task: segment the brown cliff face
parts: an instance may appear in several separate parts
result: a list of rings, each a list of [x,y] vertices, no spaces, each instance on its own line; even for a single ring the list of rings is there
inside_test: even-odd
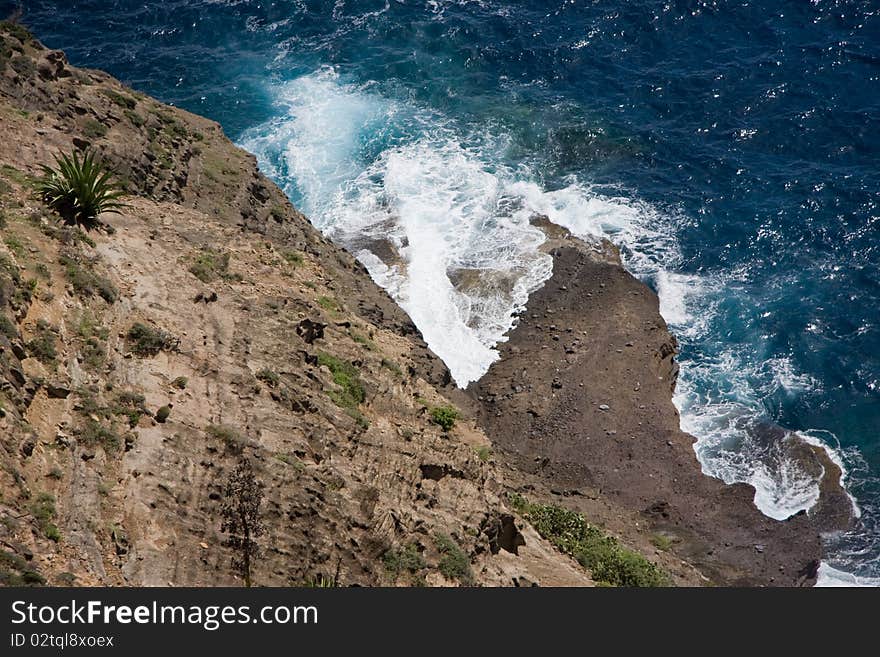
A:
[[[659,313],[657,295],[622,269],[614,248],[607,243],[593,248],[539,221],[549,233],[548,248],[554,259],[553,276],[542,289],[534,293],[508,342],[500,347],[501,357],[469,392],[476,401],[479,425],[504,449],[520,470],[560,490],[567,490],[571,504],[590,517],[608,505],[639,516],[642,530],[662,537],[659,541],[717,583],[740,585],[812,585],[821,555],[820,531],[845,527],[852,511],[839,485],[839,472],[820,450],[795,448],[811,468],[825,468],[822,502],[810,512],[779,523],[762,515],[753,504],[754,489],[746,485],[729,486],[702,474],[692,447],[694,439],[680,430],[679,416],[671,400],[678,372],[674,357],[678,346]]]

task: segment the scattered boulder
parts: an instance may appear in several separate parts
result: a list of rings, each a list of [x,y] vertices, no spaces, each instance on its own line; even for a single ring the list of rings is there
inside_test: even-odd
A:
[[[328,324],[326,324],[308,319],[304,319],[297,325],[296,330],[297,334],[308,344],[313,344],[315,340],[324,338],[324,331]]]

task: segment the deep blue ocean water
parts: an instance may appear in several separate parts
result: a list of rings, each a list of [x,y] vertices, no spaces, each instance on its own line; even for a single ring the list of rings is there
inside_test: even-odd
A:
[[[858,527],[844,536],[829,537],[825,583],[880,576],[880,34],[880,3],[821,0],[711,2],[546,0],[531,2],[473,1],[147,0],[27,1],[24,19],[47,45],[66,50],[73,63],[107,70],[135,88],[221,122],[230,137],[257,154],[263,167],[327,234],[357,250],[363,236],[392,241],[403,261],[383,262],[366,250],[358,253],[376,279],[399,299],[462,385],[486,369],[516,310],[549,274],[549,262],[535,250],[541,238],[527,221],[538,212],[584,236],[604,234],[622,246],[628,267],[661,293],[661,310],[682,343],[682,374],[676,401],[706,471],[729,481],[751,481],[757,488],[756,504],[767,514],[783,518],[815,501],[816,484],[754,431],[766,420],[831,447],[847,471],[847,485],[862,512]],[[460,270],[481,271],[477,285],[460,286]]]

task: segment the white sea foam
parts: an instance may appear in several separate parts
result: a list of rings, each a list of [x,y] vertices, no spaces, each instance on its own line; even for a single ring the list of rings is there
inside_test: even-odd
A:
[[[839,570],[822,561],[819,568],[816,586],[819,587],[880,587],[880,578],[859,576]]]
[[[264,170],[300,201],[302,208],[322,230],[333,228],[333,218],[326,210],[341,191],[344,184],[358,176],[364,168],[358,161],[358,149],[361,136],[393,120],[397,105],[372,94],[358,91],[339,82],[335,69],[327,67],[314,74],[302,77],[275,88],[275,101],[280,113],[278,118],[247,133],[241,145],[257,155]]]
[[[796,433],[801,439],[809,444],[824,450],[829,459],[840,469],[840,484],[844,487],[851,502],[854,516],[857,518],[861,517],[862,512],[857,500],[849,491],[847,485],[849,474],[848,468],[843,457],[837,437],[829,431],[811,430],[798,432]],[[834,447],[830,444],[833,443]]]
[[[817,389],[820,385],[814,378],[807,374],[797,372],[790,357],[778,357],[765,360],[764,366],[771,372],[773,385],[784,392],[789,395],[793,395]]]
[[[781,520],[812,507],[819,500],[821,473],[808,472],[788,456],[781,441],[768,442],[761,439],[762,428],[757,420],[761,415],[763,392],[756,383],[760,378],[761,365],[751,363],[734,350],[728,350],[715,357],[704,357],[698,362],[684,362],[674,398],[674,402],[680,411],[682,429],[697,438],[694,448],[704,472],[728,483],[742,482],[751,484],[755,489],[754,504],[767,516]],[[817,438],[809,437],[812,444],[819,444],[831,454],[833,450]]]
[[[291,181],[291,190],[320,228],[344,244],[370,235],[393,243],[406,266],[390,266],[362,249],[358,255],[376,280],[392,294],[419,327],[431,348],[445,361],[457,383],[462,386],[480,377],[497,357],[496,347],[533,291],[551,275],[552,259],[538,250],[545,236],[528,221],[536,213],[510,173],[484,159],[480,153],[463,145],[454,133],[437,126],[407,139],[406,131],[415,123],[426,123],[415,108],[400,108],[365,91],[342,84],[331,70],[284,85],[277,95],[285,117],[249,133],[243,141],[273,176]],[[371,159],[362,155],[366,136],[373,139],[389,126],[402,135]]]

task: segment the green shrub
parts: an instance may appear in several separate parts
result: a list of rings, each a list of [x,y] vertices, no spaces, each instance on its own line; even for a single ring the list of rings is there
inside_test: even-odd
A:
[[[476,447],[475,451],[479,459],[483,462],[487,462],[492,455],[492,451],[489,447],[485,446],[481,446],[477,448]]]
[[[79,439],[85,446],[102,446],[108,452],[114,452],[118,450],[121,444],[121,440],[116,432],[91,418],[88,418],[83,426],[77,433]]]
[[[456,420],[460,417],[458,412],[453,406],[439,406],[431,409],[430,413],[431,421],[440,426],[444,432],[450,431],[454,426]]]
[[[216,439],[221,440],[230,451],[237,452],[241,451],[244,443],[244,440],[236,429],[227,425],[209,425],[205,430],[210,436]]]
[[[0,550],[0,586],[8,586],[12,587],[23,586],[39,586],[45,584],[45,579],[36,571],[31,569],[30,564],[23,558],[8,552]]]
[[[115,182],[111,181],[112,173],[103,163],[96,160],[94,152],[89,150],[80,155],[76,150],[70,155],[63,154],[55,157],[57,169],[43,165],[43,177],[37,182],[36,190],[48,206],[57,212],[65,222],[90,227],[96,223],[98,215],[104,212],[117,212],[125,205],[117,200],[123,195],[123,191]]]
[[[116,398],[116,402],[111,411],[113,415],[125,415],[128,419],[128,424],[130,428],[135,428],[138,424],[142,416],[146,413],[144,396],[140,394],[126,391],[119,394]]]
[[[95,338],[88,338],[80,351],[80,358],[83,364],[89,369],[95,371],[100,370],[105,364],[107,354],[106,345]]]
[[[4,313],[0,312],[0,334],[4,335],[11,339],[18,338],[18,330],[16,326]]]
[[[355,420],[356,424],[360,429],[365,430],[369,428],[369,422],[367,419],[357,408],[352,407],[350,408],[344,408],[345,413],[350,417]]]
[[[382,358],[381,362],[381,366],[391,371],[394,375],[398,377],[402,377],[403,373],[399,366],[394,362],[386,358]]]
[[[336,588],[338,585],[336,581],[333,577],[328,577],[321,574],[308,577],[302,585],[306,588]]]
[[[512,494],[509,501],[533,525],[540,535],[550,541],[561,551],[572,556],[585,568],[590,570],[595,581],[612,586],[645,587],[669,586],[670,582],[668,575],[641,555],[623,546],[613,537],[607,535],[600,529],[587,523],[581,515],[573,511],[558,506],[534,504],[517,494]]]
[[[123,112],[126,117],[132,124],[134,126],[138,128],[142,127],[146,121],[139,113],[132,109],[125,109]]]
[[[655,547],[663,551],[669,551],[674,544],[674,540],[670,537],[662,534],[653,534],[650,540],[651,544]]]
[[[31,513],[39,523],[50,521],[54,518],[56,512],[54,495],[44,492],[40,492],[31,506]]]
[[[337,312],[340,308],[338,302],[334,299],[330,297],[326,296],[322,296],[317,299],[318,305],[322,308],[332,313]]]
[[[264,368],[256,373],[256,378],[261,381],[272,387],[276,387],[280,382],[280,378],[277,373],[267,368]]]
[[[188,378],[184,376],[179,376],[174,379],[171,383],[172,387],[182,390],[186,389],[188,384]]]
[[[170,350],[176,347],[177,340],[168,333],[160,329],[151,327],[137,321],[129,330],[126,337],[132,351],[137,355],[143,357],[154,356],[164,350]]]
[[[47,538],[56,542],[60,539],[60,533],[57,527],[53,523],[56,514],[55,497],[49,493],[41,492],[32,504],[30,509],[41,530]]]
[[[145,402],[145,398],[142,394],[129,391],[125,391],[117,394],[117,402],[121,405],[133,408],[142,408]]]
[[[30,303],[38,286],[38,281],[35,279],[29,279],[23,282],[19,279],[11,298],[13,307],[20,308]]]
[[[66,277],[78,294],[88,297],[98,295],[108,303],[115,303],[119,293],[109,280],[95,273],[91,268],[95,265],[95,260],[86,258],[72,249],[67,249],[60,254],[59,261],[64,268]]]
[[[120,93],[111,89],[105,88],[100,91],[104,95],[115,104],[121,107],[131,110],[137,105],[137,100],[125,94]]]
[[[26,77],[33,77],[36,72],[36,67],[33,60],[29,57],[23,56],[9,60],[9,65],[20,75]]]
[[[25,249],[24,245],[18,237],[14,235],[8,235],[4,238],[4,242],[9,249],[15,255],[20,258],[25,255]]]
[[[56,586],[71,587],[75,585],[77,580],[76,575],[70,572],[67,571],[59,573],[56,577]]]
[[[400,576],[407,573],[414,576],[426,567],[426,563],[416,544],[410,544],[400,549],[389,549],[382,557],[384,568],[393,581],[397,581]]]
[[[458,580],[462,584],[468,586],[473,585],[473,575],[471,570],[470,561],[466,554],[450,536],[443,534],[436,534],[434,538],[435,545],[441,554],[441,559],[438,566],[441,573],[448,579]]]
[[[353,341],[361,345],[365,348],[370,351],[376,351],[376,345],[368,338],[356,332],[352,331],[351,334]]]
[[[287,263],[295,267],[302,265],[304,261],[302,254],[296,251],[288,250],[281,253]]]
[[[109,419],[112,415],[109,409],[101,405],[96,394],[95,390],[85,387],[81,387],[76,390],[76,395],[79,400],[78,404],[74,408],[83,416],[88,417],[95,416],[100,418]]]
[[[23,44],[27,44],[33,41],[33,37],[26,27],[15,20],[8,20],[0,21],[0,32],[6,33],[20,41]]]
[[[230,260],[230,254],[218,252],[212,249],[203,249],[195,258],[188,271],[204,283],[208,283],[219,277],[224,278],[229,276],[228,271]]]
[[[27,343],[27,349],[30,355],[47,364],[54,363],[57,357],[55,334],[52,329],[48,324],[41,320],[37,325],[35,337]]]
[[[107,126],[97,120],[91,119],[86,119],[83,125],[83,132],[84,136],[90,139],[96,139],[104,137],[107,134],[108,130]]]
[[[279,461],[294,468],[296,470],[300,472],[305,471],[305,464],[300,459],[293,455],[284,453],[276,453],[275,458]]]
[[[356,409],[359,404],[364,402],[366,398],[366,393],[357,368],[351,363],[322,352],[318,356],[318,364],[327,367],[332,374],[334,383],[342,387],[341,391],[334,390],[327,394],[338,406],[349,409]]]
[[[156,421],[160,423],[165,423],[169,417],[171,412],[171,406],[166,405],[159,408],[155,416]]]

